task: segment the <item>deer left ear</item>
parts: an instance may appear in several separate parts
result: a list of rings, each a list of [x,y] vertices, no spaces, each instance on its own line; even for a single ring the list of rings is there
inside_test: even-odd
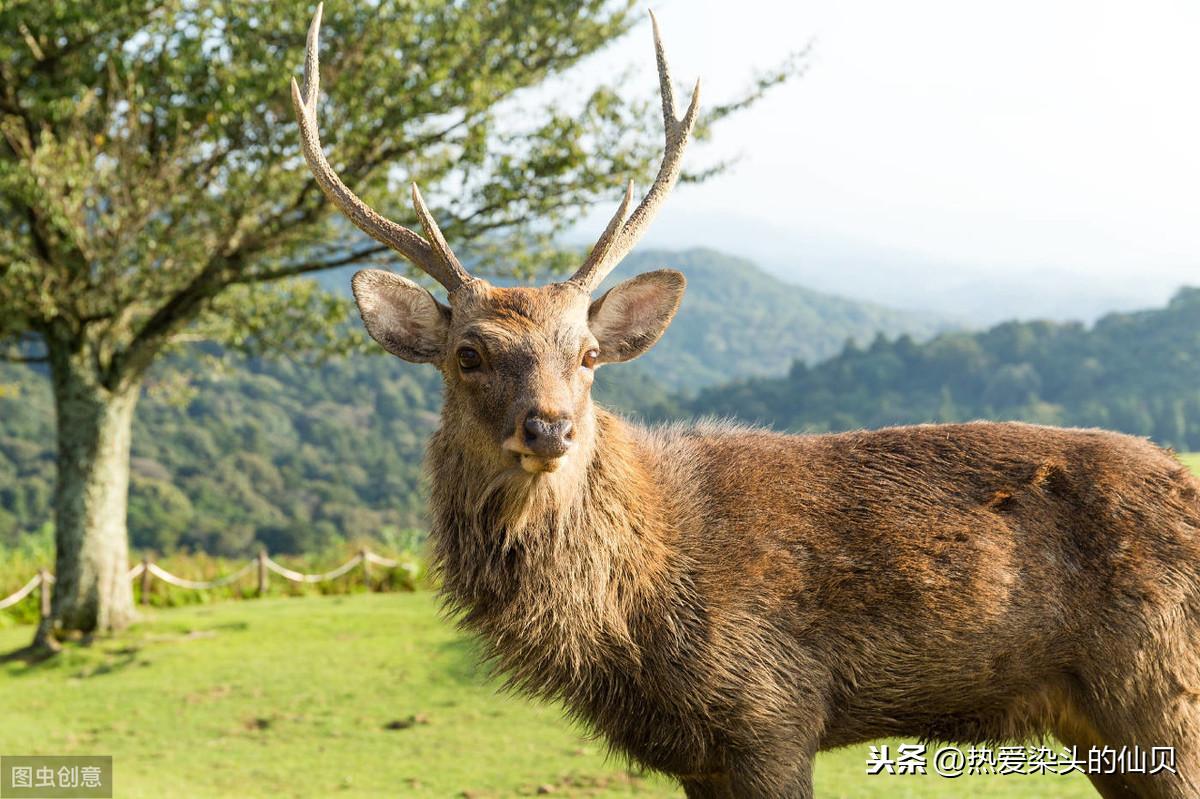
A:
[[[686,284],[683,274],[674,270],[659,270],[642,274],[618,284],[592,303],[589,309],[589,328],[599,343],[599,362],[623,362],[643,354],[657,342],[669,325],[679,306]]]
[[[416,363],[438,362],[443,356],[449,327],[450,309],[439,303],[426,289],[403,277],[383,270],[369,269],[357,272],[352,279],[352,288],[362,319],[369,334],[388,351],[404,360]]]

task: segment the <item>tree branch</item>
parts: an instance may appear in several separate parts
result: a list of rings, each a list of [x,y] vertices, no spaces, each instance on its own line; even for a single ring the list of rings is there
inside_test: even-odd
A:
[[[391,250],[386,246],[381,244],[369,247],[330,261],[304,263],[274,270],[261,271],[246,275],[240,275],[230,280],[226,281],[225,285],[236,285],[269,282],[305,274],[344,266],[360,262],[372,256]]]
[[[127,347],[113,358],[105,376],[105,383],[108,388],[115,389],[124,381],[138,375],[148,367],[156,354],[167,341],[173,333],[193,318],[202,310],[204,303],[216,295],[224,285],[221,276],[229,267],[227,259],[214,255],[201,271],[182,289],[174,295],[153,314],[135,335]]]

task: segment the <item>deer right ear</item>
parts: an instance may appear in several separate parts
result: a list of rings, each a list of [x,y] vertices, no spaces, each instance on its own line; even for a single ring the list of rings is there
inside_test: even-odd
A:
[[[599,363],[627,361],[645,352],[654,345],[664,332],[678,309],[686,284],[683,274],[674,270],[665,269],[641,274],[618,284],[592,303],[589,309],[589,326],[600,346]]]
[[[361,317],[369,334],[389,352],[407,361],[418,363],[439,362],[443,357],[449,330],[450,309],[437,301],[427,290],[410,280],[387,271],[370,269],[357,272],[352,279],[352,288]]]

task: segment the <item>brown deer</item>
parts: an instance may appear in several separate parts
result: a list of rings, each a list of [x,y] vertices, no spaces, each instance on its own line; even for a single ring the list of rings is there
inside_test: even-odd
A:
[[[569,280],[537,288],[499,288],[469,274],[451,251],[414,185],[413,200],[425,237],[379,216],[341,183],[322,154],[316,123],[319,9],[309,32],[303,89],[292,83],[305,156],[322,190],[354,223],[438,280],[448,291],[448,305],[406,278],[375,269],[356,273],[352,286],[366,329],[386,350],[407,361],[433,363],[445,378],[443,421],[429,448],[433,543],[446,601],[482,640],[513,686],[564,705],[635,762],[677,778],[689,797],[811,797],[815,753],[888,735],[958,742],[1020,741],[1051,734],[1070,746],[1174,746],[1175,772],[1089,776],[1104,797],[1200,797],[1200,484],[1171,455],[1143,440],[1107,432],[995,423],[928,425],[832,435],[787,435],[725,424],[644,428],[594,406],[589,391],[597,367],[638,357],[660,338],[680,303],[685,278],[670,269],[638,275],[592,301],[590,295],[645,231],[676,179],[698,108],[698,88],[680,119],[657,26],[654,31],[666,134],[665,158],[653,186],[631,214],[632,188],[581,268]]]

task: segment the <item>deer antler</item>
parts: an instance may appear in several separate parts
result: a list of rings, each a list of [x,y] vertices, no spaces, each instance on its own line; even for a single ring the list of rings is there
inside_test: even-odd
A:
[[[450,292],[473,279],[453,254],[439,228],[427,209],[416,184],[412,184],[413,205],[429,241],[409,229],[383,217],[367,205],[342,182],[325,158],[320,142],[316,117],[316,107],[319,91],[319,68],[318,41],[323,5],[319,3],[308,32],[304,68],[304,87],[302,91],[293,77],[291,84],[292,96],[301,134],[301,147],[305,158],[318,184],[329,200],[359,228],[378,241],[390,247],[439,282]]]
[[[654,183],[632,214],[625,218],[633,196],[633,183],[629,184],[623,201],[584,263],[568,282],[574,283],[588,293],[594,291],[603,280],[632,249],[650,225],[663,201],[674,185],[681,171],[683,153],[696,120],[699,106],[700,83],[697,79],[688,108],[682,119],[678,118],[673,86],[657,21],[654,14],[650,12],[661,92],[666,145],[662,163]]]

